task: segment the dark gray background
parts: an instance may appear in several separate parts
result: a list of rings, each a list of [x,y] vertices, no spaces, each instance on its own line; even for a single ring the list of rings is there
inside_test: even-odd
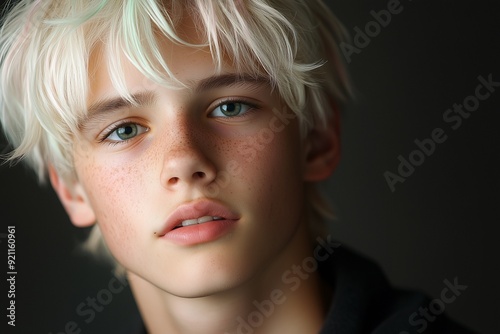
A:
[[[454,131],[442,119],[445,111],[474,93],[480,75],[500,81],[498,44],[500,30],[495,1],[433,1],[401,0],[403,10],[358,54],[354,54],[348,67],[355,85],[357,99],[343,111],[343,159],[338,169],[325,187],[337,212],[338,219],[332,223],[333,236],[379,262],[394,285],[425,290],[431,297],[439,297],[445,279],[458,281],[469,288],[445,309],[452,317],[481,333],[499,333],[500,298],[498,249],[499,157],[498,114],[500,103],[500,89],[480,105],[478,109]],[[135,306],[128,290],[114,295],[111,303],[88,324],[76,312],[77,305],[105,289],[113,276],[109,268],[77,253],[76,248],[88,231],[73,228],[51,189],[39,187],[32,176],[20,166],[10,169],[3,165],[0,169],[0,238],[8,225],[17,225],[17,325],[14,333],[60,333],[69,321],[75,321],[84,333],[126,333],[135,321]],[[413,140],[428,138],[434,128],[442,128],[448,137],[403,184],[398,184],[392,193],[382,175],[387,171],[397,172],[399,154],[407,157],[416,147]],[[362,29],[373,19],[369,11],[386,9],[389,1],[338,0],[329,2],[352,35],[356,26]],[[0,251],[6,255],[5,239],[0,239]],[[1,297],[0,309],[5,310],[6,297]],[[2,328],[7,319],[2,316]],[[1,296],[5,296],[3,283]]]

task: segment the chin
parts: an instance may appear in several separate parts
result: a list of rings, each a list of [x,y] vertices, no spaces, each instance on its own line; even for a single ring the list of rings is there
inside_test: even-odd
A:
[[[248,280],[248,273],[244,273],[242,268],[231,268],[235,270],[229,270],[230,266],[207,259],[205,263],[198,264],[193,262],[185,262],[180,266],[167,266],[170,268],[157,268],[153,271],[149,270],[140,275],[140,271],[135,271],[140,278],[146,283],[172,295],[185,298],[196,298],[214,295],[230,290],[234,289],[243,284]]]
[[[197,280],[190,280],[189,285],[184,282],[179,282],[174,286],[169,287],[164,291],[178,297],[187,298],[199,298],[213,296],[222,294],[235,289],[244,284],[245,280],[240,280],[233,276],[233,277],[226,279],[216,279],[204,277]]]

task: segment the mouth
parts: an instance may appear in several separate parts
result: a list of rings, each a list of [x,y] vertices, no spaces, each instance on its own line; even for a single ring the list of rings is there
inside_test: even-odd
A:
[[[224,217],[214,216],[204,216],[199,218],[189,219],[183,221],[179,224],[174,227],[173,230],[184,227],[194,225],[202,224],[207,222],[221,220],[225,220],[225,218]]]
[[[204,230],[208,229],[210,225],[224,225],[225,222],[235,222],[239,220],[240,216],[224,204],[218,201],[210,199],[200,199],[188,202],[187,202],[178,206],[171,214],[168,218],[163,227],[157,235],[160,237],[171,235],[173,231],[177,234],[181,231],[187,231],[192,230],[195,228]]]

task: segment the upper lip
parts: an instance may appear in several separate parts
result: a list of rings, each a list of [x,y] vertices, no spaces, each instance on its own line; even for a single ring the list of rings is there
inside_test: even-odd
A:
[[[160,237],[171,231],[185,220],[199,218],[205,216],[221,217],[227,220],[238,220],[239,216],[224,205],[213,200],[204,199],[188,202],[180,205],[170,214],[164,226],[159,235]]]

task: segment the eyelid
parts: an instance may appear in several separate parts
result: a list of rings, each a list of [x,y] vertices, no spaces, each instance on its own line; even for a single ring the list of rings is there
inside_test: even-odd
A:
[[[228,97],[226,98],[222,98],[211,104],[208,109],[208,113],[209,117],[214,111],[214,110],[220,107],[225,104],[232,103],[239,103],[244,104],[250,107],[248,111],[241,115],[231,116],[221,117],[223,116],[210,116],[214,118],[233,118],[244,117],[253,111],[261,109],[261,106],[252,99],[239,97]]]
[[[149,131],[149,127],[146,126],[137,121],[128,119],[124,119],[112,124],[107,127],[102,131],[100,133],[97,139],[98,142],[101,143],[107,142],[109,144],[119,144],[127,142],[136,138],[137,136],[130,139],[119,141],[113,140],[109,140],[108,142],[108,138],[117,130],[125,125],[132,124],[134,124],[138,126],[146,129],[143,133]]]

